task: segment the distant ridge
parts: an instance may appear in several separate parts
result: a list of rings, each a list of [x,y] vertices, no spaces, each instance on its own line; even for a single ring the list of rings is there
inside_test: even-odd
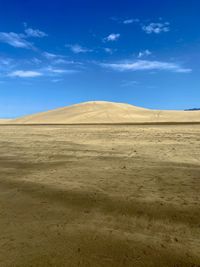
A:
[[[3,124],[8,123],[12,121],[12,119],[0,119],[0,124]]]
[[[90,101],[61,108],[27,116],[10,121],[8,123],[23,124],[88,124],[129,123],[140,123],[179,122],[200,122],[200,111],[189,111],[157,110],[153,110],[139,107],[128,104],[103,101]]]
[[[185,109],[185,111],[199,111],[200,109],[200,108],[194,108],[190,109]]]

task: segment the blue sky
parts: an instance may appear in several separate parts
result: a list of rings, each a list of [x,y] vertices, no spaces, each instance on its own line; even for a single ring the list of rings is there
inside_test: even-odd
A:
[[[200,6],[200,1],[190,0],[170,0],[166,1],[154,0],[111,0],[107,1],[81,0],[58,0],[54,1],[24,0],[1,0],[0,15],[0,117],[15,117],[91,100],[101,100],[121,102],[125,102],[135,105],[157,109],[186,109],[200,106],[200,18],[199,14]]]

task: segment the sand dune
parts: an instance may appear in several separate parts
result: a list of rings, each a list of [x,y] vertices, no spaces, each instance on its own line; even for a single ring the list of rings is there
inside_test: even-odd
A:
[[[0,124],[5,124],[11,122],[11,119],[0,119]]]
[[[91,123],[128,123],[161,122],[200,122],[200,111],[177,111],[155,110],[147,109],[127,104],[102,101],[95,101],[91,102],[86,102],[45,112],[40,113],[31,115],[16,119],[12,121],[13,123],[32,124],[45,124],[64,123],[68,124]]]

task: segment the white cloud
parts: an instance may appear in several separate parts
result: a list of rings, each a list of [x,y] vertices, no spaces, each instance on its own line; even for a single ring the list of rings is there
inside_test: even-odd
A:
[[[66,60],[62,58],[58,58],[56,59],[51,63],[56,64],[74,64],[74,62],[72,61]]]
[[[51,64],[56,64],[54,65],[59,64],[57,65],[62,64],[75,64],[77,63],[71,60],[67,60],[65,59],[66,57],[62,55],[50,53],[48,52],[43,52],[42,54],[47,60],[51,61]]]
[[[14,71],[8,74],[9,77],[13,77],[26,78],[31,78],[38,77],[44,75],[40,72],[36,71],[31,71],[17,70],[18,71]]]
[[[47,52],[43,52],[43,56],[48,59],[54,59],[60,56],[57,55],[52,53]]]
[[[111,41],[116,41],[120,38],[120,34],[118,33],[113,33],[109,35],[103,39],[105,42],[111,42],[109,41],[113,42]]]
[[[167,62],[157,61],[137,60],[136,61],[130,62],[131,61],[127,61],[116,63],[101,63],[100,65],[105,68],[108,68],[113,70],[122,72],[125,71],[145,71],[149,70],[156,71],[169,71],[179,73],[189,73],[193,70],[189,68],[184,68],[179,65],[179,64]]]
[[[32,63],[38,65],[42,63],[43,62],[39,59],[34,57],[31,61]]]
[[[109,18],[113,21],[114,21],[121,24],[126,24],[126,25],[134,23],[138,23],[141,21],[137,18],[128,18],[124,19],[126,18],[114,17]]]
[[[30,37],[39,38],[47,37],[48,35],[44,32],[38,29],[33,29],[27,26],[29,25],[25,22],[23,23],[25,28],[25,29],[24,31],[26,35],[26,37]]]
[[[66,47],[70,48],[71,51],[76,54],[83,53],[91,52],[94,50],[86,48],[81,46],[82,45],[76,44],[72,45],[66,45]]]
[[[9,77],[14,78],[12,77],[25,78],[34,78],[42,76],[53,77],[59,77],[66,74],[73,74],[78,72],[77,70],[71,69],[67,69],[55,68],[51,66],[45,68],[41,68],[37,70],[31,71],[33,70],[16,70],[8,73],[6,76]]]
[[[110,48],[104,48],[104,51],[109,54],[113,54],[114,50]]]
[[[46,69],[48,70],[47,71],[58,74],[61,74],[66,73],[66,70],[62,69],[59,69],[50,67]]]
[[[127,19],[123,21],[123,24],[131,24],[135,22],[139,22],[141,20],[137,19]]]
[[[149,56],[153,53],[147,49],[143,51],[140,51],[138,54],[138,58],[141,58],[147,56]]]
[[[48,67],[42,70],[47,73],[51,73],[55,75],[70,74],[76,73],[79,71],[72,69],[67,69],[55,68],[51,66]]]
[[[52,79],[54,80],[50,80],[54,83],[62,82],[64,80],[62,79]]]
[[[49,36],[44,32],[37,29],[27,28],[26,27],[25,32],[27,37],[44,38],[43,37]]]
[[[33,48],[33,45],[29,42],[26,40],[25,41],[25,36],[23,34],[19,34],[12,32],[7,33],[5,32],[0,32],[0,42],[6,43],[14,47],[19,48],[24,48],[28,49]]]
[[[3,65],[4,66],[8,66],[12,63],[12,59],[8,58],[0,58],[0,66]]]
[[[41,38],[47,36],[47,34],[37,29],[27,28],[27,24],[26,23],[24,24],[25,28],[24,33],[5,32],[0,32],[0,42],[8,44],[13,47],[18,48],[35,49],[34,45],[26,39],[32,37],[37,38]]]
[[[128,20],[124,20],[123,23],[126,24],[131,24],[135,21],[132,19],[126,19]]]
[[[170,27],[168,26],[171,25],[167,22],[163,23],[150,23],[150,24],[145,26],[144,24],[142,27],[143,31],[144,31],[148,34],[153,34],[151,33],[158,34],[159,34],[163,32],[168,32],[170,31]]]

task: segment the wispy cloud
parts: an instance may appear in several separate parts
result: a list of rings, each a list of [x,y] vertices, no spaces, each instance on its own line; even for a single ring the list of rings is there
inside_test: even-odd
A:
[[[0,66],[9,66],[12,62],[13,60],[9,58],[3,58],[5,57],[1,58],[0,59]]]
[[[0,32],[0,42],[8,44],[12,46],[13,47],[19,48],[23,48],[30,49],[34,47],[32,43],[31,43],[25,39],[25,35],[24,34],[20,34],[12,32],[7,33],[5,32]]]
[[[26,39],[33,37],[36,38],[40,38],[48,36],[46,33],[37,29],[27,28],[27,24],[24,24],[25,28],[24,33],[6,32],[0,32],[0,42],[5,43],[11,46],[16,48],[35,49],[34,45]]]
[[[137,19],[125,19],[127,20],[123,20],[123,24],[127,24],[125,25],[130,24],[131,24],[135,22],[139,23],[138,22],[141,20]]]
[[[48,67],[43,70],[46,72],[48,72],[60,75],[61,74],[67,74],[76,73],[77,71],[78,70],[68,69],[55,68],[51,66]]]
[[[179,73],[189,73],[193,70],[189,68],[184,68],[178,64],[176,63],[166,62],[158,61],[138,60],[135,61],[131,61],[133,62],[128,61],[113,63],[100,63],[101,66],[105,68],[108,68],[113,70],[122,72],[127,71],[146,71],[150,70],[155,71],[169,71]]]
[[[126,25],[135,23],[139,23],[141,21],[137,18],[125,18],[115,17],[111,17],[110,19],[115,22],[119,23],[120,24],[124,24]]]
[[[73,74],[78,72],[77,70],[71,69],[67,69],[55,68],[51,66],[45,68],[41,68],[37,70],[17,70],[7,73],[7,75],[5,76],[9,77],[14,78],[12,77],[25,78],[34,78],[42,76],[53,77],[58,77],[62,76],[66,74]]]
[[[0,57],[0,76],[6,78],[34,78],[42,76],[43,77],[48,77],[52,79],[52,77],[55,79],[59,79],[63,76],[77,73],[81,71],[80,66],[79,64],[71,61],[66,62],[69,64],[64,64],[60,62],[60,65],[54,62],[60,59],[56,57],[53,57],[53,60],[44,60],[41,56],[40,59],[34,57],[30,59],[23,59],[17,60],[8,58]],[[66,66],[73,66],[72,68]]]
[[[105,42],[111,42],[116,41],[120,38],[120,34],[118,33],[112,33],[110,34],[102,40]]]
[[[31,59],[30,62],[37,65],[41,64],[43,62],[41,60],[35,57]]]
[[[13,77],[26,78],[33,78],[38,77],[44,75],[41,72],[35,71],[19,70],[15,70],[17,71],[14,71],[8,74],[9,77]]]
[[[70,49],[73,53],[77,54],[82,53],[92,52],[94,50],[87,48],[80,46],[82,45],[77,44],[71,45],[67,44],[66,47]]]
[[[163,23],[151,23],[147,25],[143,25],[142,28],[142,30],[146,32],[148,34],[153,34],[151,33],[158,34],[165,32],[165,33],[170,31],[170,26],[169,22],[165,22]]]
[[[29,25],[25,22],[23,23],[25,30],[24,30],[26,37],[29,37],[40,38],[47,37],[48,35],[48,34],[38,29],[34,29],[30,27],[27,26]]]
[[[54,83],[58,83],[63,81],[63,79],[52,79],[51,81]]]
[[[116,50],[115,50],[111,48],[105,47],[107,48],[103,48],[105,52],[109,54],[113,54]]]
[[[49,59],[54,59],[60,57],[58,55],[51,53],[45,51],[45,53],[44,51],[42,55],[46,58]]]
[[[51,53],[45,51],[45,52],[42,53],[42,56],[47,59],[47,60],[51,62],[51,64],[57,65],[62,64],[71,64],[76,65],[74,64],[79,64],[79,63],[72,60],[68,60],[67,61],[66,56],[57,54]]]
[[[41,38],[49,36],[44,32],[37,29],[27,28],[26,27],[25,32],[27,37],[30,37]]]
[[[143,51],[140,51],[138,54],[138,58],[141,58],[147,56],[149,56],[153,53],[147,49]]]

